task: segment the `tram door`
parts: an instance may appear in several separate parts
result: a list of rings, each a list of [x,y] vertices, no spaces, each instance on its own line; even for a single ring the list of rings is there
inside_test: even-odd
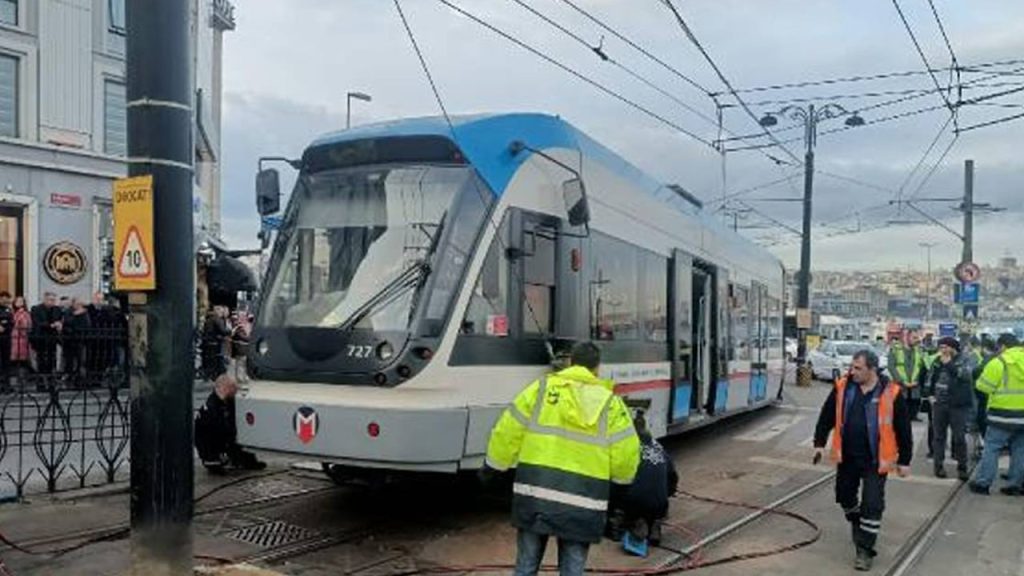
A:
[[[717,351],[715,339],[715,328],[716,320],[714,311],[716,303],[714,273],[710,267],[695,265],[692,272],[693,316],[695,351],[693,362],[693,369],[695,385],[695,407],[698,400],[703,400],[704,411],[713,414],[717,392],[714,380],[713,360]]]
[[[695,345],[693,317],[693,260],[688,254],[680,250],[674,250],[670,264],[668,297],[671,304],[668,308],[669,314],[669,339],[671,355],[671,373],[672,381],[671,396],[670,423],[677,424],[686,422],[696,410],[699,394],[695,394],[694,365]]]
[[[751,383],[750,398],[754,403],[766,399],[768,375],[767,367],[769,342],[767,288],[763,285],[755,282],[752,286],[751,295],[751,313],[756,315],[752,323],[756,330],[755,346],[751,351]]]

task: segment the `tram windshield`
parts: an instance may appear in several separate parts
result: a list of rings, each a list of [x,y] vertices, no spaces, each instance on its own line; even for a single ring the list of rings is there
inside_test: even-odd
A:
[[[476,183],[472,169],[466,166],[395,165],[339,169],[300,175],[279,237],[270,288],[262,306],[260,323],[266,327],[301,327],[403,331],[408,329],[426,279],[437,266],[432,266],[444,228],[451,226],[460,192],[471,192]],[[458,262],[463,264],[465,246]]]

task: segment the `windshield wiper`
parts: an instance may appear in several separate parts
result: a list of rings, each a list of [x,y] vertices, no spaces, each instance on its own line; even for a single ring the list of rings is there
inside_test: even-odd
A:
[[[418,287],[429,274],[431,269],[427,258],[415,262],[386,284],[376,293],[360,306],[342,323],[338,326],[339,330],[348,331],[369,315],[393,302],[410,288]]]
[[[383,287],[355,310],[350,317],[338,326],[339,330],[346,331],[350,330],[363,319],[393,302],[411,288],[419,288],[431,273],[430,259],[438,247],[441,235],[445,227],[448,211],[442,215],[427,251],[423,258],[416,261]]]

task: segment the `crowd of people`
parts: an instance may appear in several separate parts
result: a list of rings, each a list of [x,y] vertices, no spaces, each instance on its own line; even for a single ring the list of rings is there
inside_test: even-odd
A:
[[[9,393],[15,390],[12,380],[32,374],[41,376],[56,375],[73,386],[82,387],[103,385],[100,377],[112,368],[123,366],[126,359],[128,329],[127,316],[121,311],[119,300],[106,298],[101,292],[94,293],[91,303],[79,298],[59,297],[53,292],[46,292],[41,302],[30,307],[23,296],[12,297],[9,292],[0,291],[0,392]],[[52,387],[57,379],[40,378],[37,387],[42,390]]]

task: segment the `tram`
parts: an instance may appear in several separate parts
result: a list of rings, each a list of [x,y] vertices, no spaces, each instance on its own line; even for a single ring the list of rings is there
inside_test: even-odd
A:
[[[645,404],[648,425],[658,438],[714,423],[725,417],[765,406],[782,396],[784,271],[779,259],[715,221],[683,188],[658,182],[555,115],[499,114],[463,117],[402,119],[333,133],[315,140],[292,165],[300,170],[274,243],[251,337],[250,380],[241,387],[236,406],[239,443],[251,449],[321,463],[330,472],[397,471],[453,473],[482,467],[490,430],[502,410],[526,384],[545,373],[573,342],[592,339],[602,349],[602,376],[616,381],[616,393]],[[257,202],[265,216],[279,205],[278,172],[266,168],[257,176]]]

